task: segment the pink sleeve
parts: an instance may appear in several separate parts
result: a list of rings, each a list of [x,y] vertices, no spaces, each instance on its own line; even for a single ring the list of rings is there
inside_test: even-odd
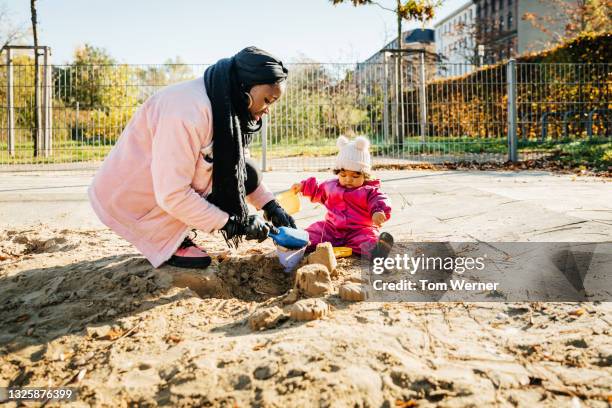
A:
[[[196,167],[196,163],[203,140],[198,133],[198,127],[190,124],[177,117],[166,115],[160,115],[153,138],[151,169],[156,200],[159,206],[166,212],[189,226],[208,232],[220,229],[225,225],[229,217],[227,213],[207,201],[194,191],[191,185]]]
[[[389,200],[387,195],[383,193],[376,188],[374,188],[369,192],[368,199],[368,205],[370,216],[376,212],[383,212],[386,216],[387,221],[390,217],[391,213],[391,208],[389,204]]]
[[[261,183],[251,194],[247,195],[247,201],[254,206],[259,210],[267,203],[275,198],[273,194],[267,187],[264,183]]]
[[[320,203],[324,204],[326,200],[326,193],[325,189],[322,184],[318,185],[315,177],[311,177],[301,182],[302,186],[302,193],[305,197],[309,197],[311,202],[316,203]]]

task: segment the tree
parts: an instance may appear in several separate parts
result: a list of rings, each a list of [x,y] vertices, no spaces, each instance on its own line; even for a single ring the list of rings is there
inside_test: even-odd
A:
[[[375,5],[385,10],[391,11],[397,14],[400,19],[411,20],[416,20],[424,22],[431,20],[434,16],[434,11],[441,3],[441,1],[421,0],[409,0],[402,3],[401,0],[397,0],[397,5],[395,9],[392,9],[382,5],[378,2],[371,0],[350,0],[354,6],[365,5]],[[329,0],[335,5],[343,3],[346,0]]]
[[[0,49],[6,46],[23,40],[29,32],[26,27],[25,23],[17,24],[12,21],[11,17],[6,4],[0,4]]]
[[[195,74],[191,66],[187,64],[178,55],[174,59],[170,58],[165,61],[162,65],[154,65],[136,69],[136,76],[140,85],[139,95],[139,99],[143,101],[161,87],[195,78]]]
[[[399,58],[396,59],[395,70],[395,91],[399,101],[396,106],[404,106],[402,84],[403,79],[402,68],[404,58],[401,50],[403,50],[402,37],[402,20],[413,20],[420,21],[424,24],[426,21],[433,20],[435,8],[442,4],[442,0],[406,0],[402,2],[402,0],[396,0],[396,4],[395,8],[389,8],[376,1],[370,0],[350,0],[355,7],[362,5],[375,5],[382,9],[395,13],[397,18],[397,46]],[[404,142],[404,129],[398,126],[397,131],[397,139],[399,146],[403,146]],[[402,109],[398,109],[398,119],[397,123],[405,123],[402,117],[404,113]],[[335,5],[341,4],[345,0],[329,0]]]
[[[140,88],[136,82],[136,70],[131,66],[124,64],[118,64],[106,49],[85,44],[75,49],[73,62],[68,67],[59,67],[54,70],[55,89],[59,90],[59,99],[56,104],[62,103],[66,109],[66,113],[74,117],[71,122],[75,125],[70,132],[73,140],[85,143],[100,143],[109,144],[115,140],[138,105],[138,93]]]
[[[394,9],[384,6],[377,1],[369,0],[350,0],[355,7],[362,5],[375,5],[382,9],[395,13],[397,17],[398,48],[402,49],[402,27],[401,29],[402,20],[416,20],[424,23],[434,18],[434,9],[442,4],[442,0],[409,0],[402,2],[402,0],[396,0],[396,6]],[[345,0],[329,0],[335,5],[342,4]]]
[[[526,12],[520,17],[524,20],[530,22],[533,26],[551,37],[550,45],[575,37],[582,33],[589,32],[597,34],[603,33],[609,31],[612,26],[612,2],[609,0],[540,0],[541,4],[547,9],[556,11],[549,13],[542,13]]]
[[[510,52],[506,38],[510,31],[515,30],[514,26],[510,26],[510,20],[501,27],[498,19],[493,17],[478,17],[471,23],[460,22],[454,25],[450,31],[455,34],[451,38],[455,39],[459,42],[453,45],[453,52],[457,54],[469,64],[476,65],[480,65],[480,58],[477,52],[478,45],[483,45],[486,51],[487,57],[484,62],[490,63],[504,57],[510,58],[516,50],[516,46],[512,46],[512,53]],[[470,38],[473,46],[467,47]]]

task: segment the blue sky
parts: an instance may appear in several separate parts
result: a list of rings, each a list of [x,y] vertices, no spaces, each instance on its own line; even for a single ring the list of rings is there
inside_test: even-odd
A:
[[[169,58],[179,56],[188,63],[209,63],[231,55],[248,45],[256,45],[271,52],[289,63],[303,55],[321,62],[352,62],[364,59],[380,49],[386,39],[391,41],[396,31],[396,22],[394,14],[373,5],[354,8],[350,3],[334,6],[327,0],[172,0],[38,0],[39,37],[41,45],[51,45],[54,63],[62,63],[71,59],[75,47],[84,43],[104,47],[120,62],[139,64],[160,63]],[[29,0],[0,0],[7,5],[14,21],[29,23]],[[446,0],[442,8],[438,10],[437,19],[442,18],[467,0]],[[392,8],[396,0],[379,0],[381,4]],[[405,28],[416,28],[418,24],[404,22]]]

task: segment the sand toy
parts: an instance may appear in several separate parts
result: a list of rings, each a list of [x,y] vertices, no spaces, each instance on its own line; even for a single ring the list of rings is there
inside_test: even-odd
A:
[[[288,214],[293,215],[301,210],[301,204],[298,195],[291,190],[287,190],[277,194],[276,198],[279,203]]]

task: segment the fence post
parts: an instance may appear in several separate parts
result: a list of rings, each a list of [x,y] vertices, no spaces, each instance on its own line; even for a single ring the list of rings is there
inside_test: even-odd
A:
[[[49,47],[44,47],[44,60],[43,83],[44,90],[43,94],[44,128],[44,133],[43,137],[44,145],[44,154],[47,158],[52,152],[52,94],[53,96],[51,79],[52,73],[52,68],[50,65],[50,51]]]
[[[384,52],[383,57],[384,64],[383,67],[384,78],[383,87],[383,99],[384,97],[383,106],[383,136],[386,144],[389,142],[389,121],[388,112],[389,108],[388,99],[388,71],[387,54]]]
[[[399,70],[397,66],[400,62],[397,54],[393,54],[394,68],[395,73],[394,78],[394,102],[393,100],[394,108],[394,114],[392,118],[394,131],[394,141],[397,146],[401,148],[400,139],[400,114],[401,106],[400,108],[399,89]],[[395,153],[395,147],[394,150]]]
[[[35,136],[35,149],[34,156],[36,157],[40,156],[41,151],[44,151],[43,141],[42,124],[41,90],[42,85],[40,81],[40,70],[41,62],[39,58],[37,65],[36,62],[37,58],[35,58],[34,79],[34,90],[35,94],[34,103],[35,104],[34,108],[36,111],[36,120],[34,132]],[[34,51],[36,55],[38,55],[40,46],[39,48],[34,47]]]
[[[424,52],[420,52],[420,57],[421,67],[420,72],[420,98],[421,102],[420,107],[420,116],[421,116],[420,120],[421,124],[420,128],[421,143],[425,143],[426,139],[427,131],[427,110],[426,87],[426,76],[425,61]]]
[[[508,160],[512,162],[518,161],[517,142],[517,110],[516,101],[517,97],[516,92],[517,92],[516,73],[516,59],[510,59],[507,64],[507,93],[508,97],[507,112]]]
[[[78,100],[76,103],[75,122],[75,140],[80,140],[82,143],[82,139],[80,138],[79,127],[79,114],[80,108]]]
[[[262,120],[262,130],[261,134],[262,152],[262,158],[261,169],[264,173],[267,169],[266,154],[267,156],[267,124],[268,120],[267,115],[265,115]]]
[[[12,52],[11,48],[6,48],[7,68],[7,105],[8,121],[7,125],[8,129],[8,138],[7,142],[8,146],[8,152],[9,156],[15,156],[15,137],[14,133],[15,129],[14,124],[14,111],[13,88],[13,73],[12,56]]]

